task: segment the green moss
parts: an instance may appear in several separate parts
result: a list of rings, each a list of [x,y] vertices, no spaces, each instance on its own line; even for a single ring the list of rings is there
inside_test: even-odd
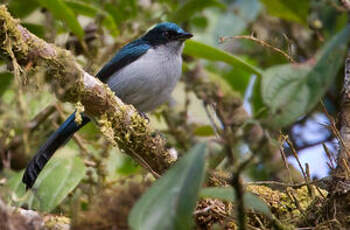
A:
[[[80,125],[82,123],[82,119],[81,112],[82,114],[85,110],[84,106],[82,105],[80,101],[78,101],[75,106],[76,110],[75,117],[75,122]]]
[[[0,38],[0,48],[6,52],[2,53],[3,56],[10,56],[10,58],[14,61],[14,57],[19,58],[19,59],[27,56],[28,54],[29,48],[27,42],[23,39],[21,31],[18,29],[19,21],[12,18],[7,9],[3,4],[1,7],[0,5],[0,23],[2,26],[1,30],[2,34]]]
[[[304,218],[304,213],[309,207],[315,199],[319,199],[323,196],[327,196],[327,192],[324,190],[320,190],[322,193],[322,195],[315,189],[313,185],[314,197],[310,196],[306,185],[298,189],[286,188],[286,192],[277,191],[270,188],[266,186],[256,185],[247,186],[247,190],[252,192],[256,194],[266,202],[270,207],[272,211],[277,218],[283,222],[290,223],[295,223],[300,222],[300,220]],[[297,207],[296,202],[298,203],[299,207]],[[294,200],[294,196],[295,198],[297,201]],[[300,210],[302,210],[302,214]]]
[[[111,144],[116,145],[116,143],[114,139],[114,132],[111,121],[109,121],[107,114],[104,114],[99,118],[98,123],[100,127],[100,131]]]

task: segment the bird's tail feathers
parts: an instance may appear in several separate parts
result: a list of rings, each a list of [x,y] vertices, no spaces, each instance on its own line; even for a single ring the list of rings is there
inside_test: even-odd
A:
[[[74,133],[89,122],[91,120],[86,116],[81,113],[82,119],[81,125],[75,122],[75,112],[69,116],[65,121],[48,139],[40,148],[33,158],[28,164],[22,179],[22,182],[26,184],[27,189],[32,187],[39,174],[43,168],[58,148],[68,142]]]

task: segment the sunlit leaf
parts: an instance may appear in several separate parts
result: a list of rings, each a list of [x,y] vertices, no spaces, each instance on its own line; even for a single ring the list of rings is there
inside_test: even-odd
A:
[[[350,38],[350,27],[346,28],[333,37],[318,54],[315,59],[302,64],[291,64],[275,66],[268,69],[264,72],[262,80],[262,96],[265,104],[270,108],[273,119],[270,120],[270,124],[278,127],[282,127],[290,124],[309,111],[317,104],[335,78],[343,62],[347,44]]]
[[[262,71],[256,67],[229,53],[220,49],[205,44],[194,40],[187,40],[186,43],[184,50],[184,54],[186,54],[192,56],[206,59],[212,61],[221,61],[226,63],[232,66],[260,76],[262,75]]]
[[[236,202],[236,194],[234,189],[230,187],[209,187],[201,190],[200,195],[203,198],[214,198],[223,200],[231,202]],[[270,217],[271,213],[271,212],[267,204],[257,196],[250,192],[245,192],[243,198],[244,196],[244,202],[246,206],[245,207],[249,209],[252,209],[258,212],[260,212]]]
[[[156,182],[152,186],[141,198],[134,206],[129,216],[129,224],[133,230],[161,230],[165,229],[170,230],[183,230],[191,229],[193,220],[192,215],[204,175],[204,163],[206,148],[206,144],[198,144],[193,148]]]
[[[207,136],[211,136],[215,134],[213,128],[209,125],[198,126],[194,131],[194,134],[198,136],[203,136],[203,137]]]
[[[11,84],[14,77],[12,73],[8,72],[1,72],[0,75],[0,97],[1,97],[10,85]]]
[[[53,15],[55,17],[65,22],[66,24],[69,28],[78,38],[82,40],[84,35],[84,31],[76,17],[71,8],[69,8],[63,0],[37,0],[42,7],[44,7],[50,11]]]
[[[310,0],[261,0],[261,2],[265,4],[265,6],[267,9],[268,13],[274,16],[282,18],[288,20],[296,22],[302,24],[307,25],[307,17],[309,12],[310,4]]]

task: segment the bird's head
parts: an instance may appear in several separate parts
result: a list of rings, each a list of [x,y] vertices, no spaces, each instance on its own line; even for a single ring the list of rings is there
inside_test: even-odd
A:
[[[164,23],[160,23],[155,26],[145,34],[142,38],[144,40],[155,46],[174,42],[181,43],[182,43],[187,39],[191,38],[193,35],[190,33],[186,32],[180,27],[177,24],[169,22],[162,22]]]

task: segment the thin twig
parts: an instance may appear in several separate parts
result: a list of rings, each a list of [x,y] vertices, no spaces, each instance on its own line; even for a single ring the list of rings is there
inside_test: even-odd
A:
[[[347,181],[350,177],[350,169],[347,161],[343,158],[342,159],[343,165],[345,168],[345,173],[346,171],[345,176],[345,177]]]
[[[342,149],[345,153],[347,156],[349,160],[350,158],[350,154],[349,150],[345,144],[344,140],[341,135],[336,125],[336,123],[333,118],[328,112],[322,100],[321,103],[323,110],[324,113],[330,122],[329,129],[330,127],[331,131],[338,141],[340,142]]]
[[[308,179],[307,182],[308,191],[311,198],[314,198],[314,190],[312,186],[310,186],[311,177],[309,164],[307,163],[305,163],[306,175]]]
[[[288,196],[294,203],[296,207],[304,217],[306,217],[306,213],[305,212],[302,208],[299,202],[296,198],[294,194],[291,192],[287,190],[286,189],[286,193]]]
[[[307,178],[306,173],[301,163],[297,153],[294,147],[294,146],[291,142],[287,136],[285,139],[289,146],[293,155],[297,162],[300,169],[305,180],[306,182],[307,180]]]
[[[281,157],[285,167],[286,167],[289,180],[289,181],[292,185],[294,181],[293,180],[288,164],[287,159],[285,154],[283,145],[285,141],[285,138],[282,134],[279,139],[280,144],[279,148],[280,148]]]
[[[306,172],[305,172],[304,168],[303,168],[297,153],[295,149],[293,144],[292,143],[289,139],[290,138],[286,137],[286,142],[287,142],[289,146],[292,151],[293,155],[296,160],[301,171],[305,181],[306,182],[309,194],[312,194],[312,189],[309,183],[309,179]]]
[[[254,182],[247,182],[244,184],[249,185],[275,185],[287,188],[288,187],[295,189],[299,189],[298,188],[308,185],[305,182],[296,184],[292,183],[287,183],[275,181],[258,181]],[[315,180],[308,183],[310,184],[317,184],[323,181],[323,179],[318,179],[320,180]]]
[[[216,124],[215,121],[210,112],[208,109],[208,108],[205,102],[203,102],[203,106],[207,115],[208,118],[211,124],[212,128],[213,128],[215,133],[217,137],[220,137],[219,130],[219,129]]]
[[[336,167],[334,161],[335,163],[335,159],[333,159],[333,156],[330,152],[327,146],[325,146],[327,145],[323,143],[322,145],[324,150],[326,154],[328,159],[329,159],[329,166],[331,170],[334,170],[335,168]]]
[[[237,204],[237,211],[238,225],[238,229],[241,230],[245,230],[246,228],[246,217],[244,199],[244,190],[242,181],[239,172],[235,173],[233,173],[232,178],[231,184],[234,188],[236,192]]]
[[[295,63],[295,60],[289,55],[285,52],[280,49],[275,47],[268,43],[262,40],[260,40],[255,37],[251,35],[236,35],[238,36],[222,37],[220,38],[220,42],[222,42],[222,43],[229,39],[244,39],[253,41],[262,46],[273,50],[274,51],[282,55],[291,62],[294,63]]]

